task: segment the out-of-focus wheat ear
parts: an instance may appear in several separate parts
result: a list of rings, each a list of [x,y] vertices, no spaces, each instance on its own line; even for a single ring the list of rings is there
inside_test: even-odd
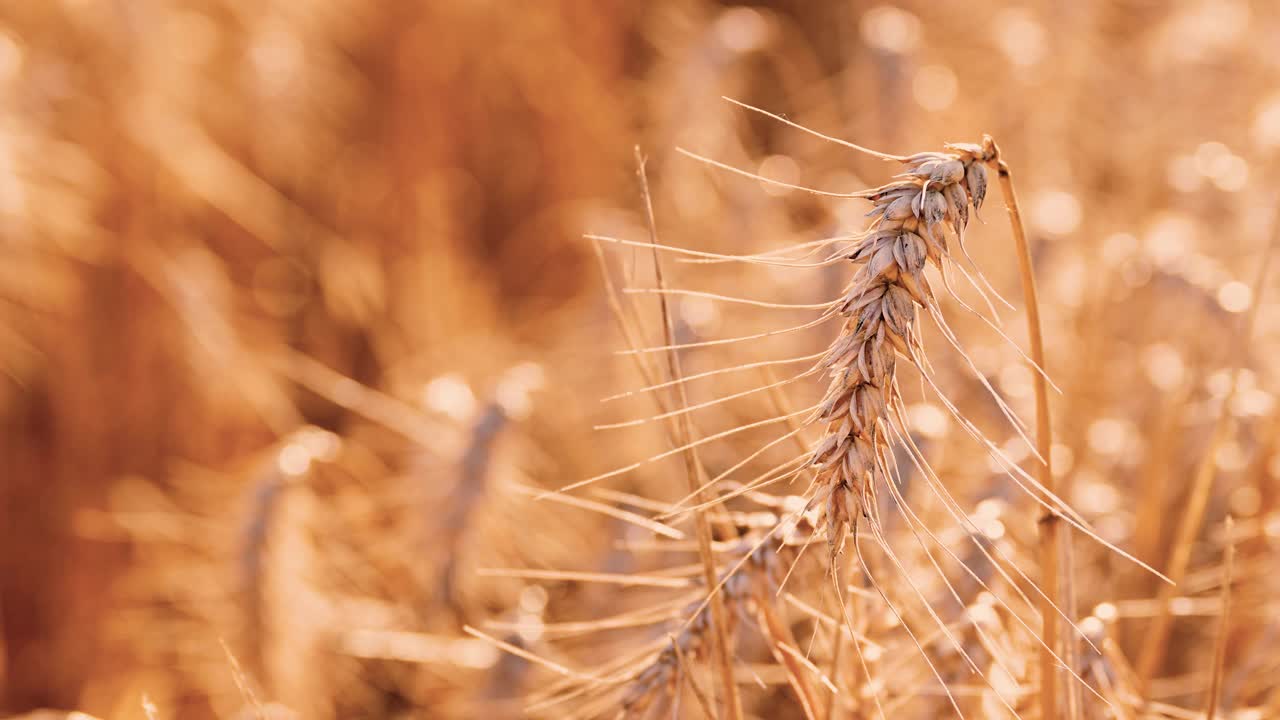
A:
[[[708,511],[695,512],[694,521],[703,569],[705,586],[711,594],[710,605],[712,632],[712,653],[723,691],[722,701],[728,720],[742,720],[743,712],[737,684],[734,680],[732,654],[723,598],[713,590],[717,584],[716,560],[712,546],[712,534]],[[699,488],[701,467],[696,448],[692,443],[692,424],[687,416],[681,415],[675,422],[678,444],[688,446],[683,452],[688,487],[692,493]],[[666,296],[660,294],[659,299],[664,337],[667,345],[673,347],[667,354],[668,376],[673,380],[683,376],[679,355],[675,348],[674,326]],[[634,150],[639,180],[651,245],[656,247],[659,243],[656,223],[644,160],[638,145]],[[657,250],[652,250],[656,284],[660,288],[665,288],[660,257]],[[688,401],[685,385],[676,385],[677,407],[687,407]],[[700,497],[700,502],[708,498]]]
[[[501,402],[490,402],[473,423],[469,435],[469,440],[458,465],[457,479],[452,490],[444,500],[443,513],[438,507],[432,508],[427,517],[441,518],[439,530],[429,529],[425,541],[436,547],[450,548],[434,581],[427,591],[435,594],[435,600],[441,608],[450,608],[458,619],[465,616],[458,604],[458,554],[451,550],[458,547],[472,521],[475,511],[490,494],[490,469],[497,440],[510,420]]]
[[[1230,636],[1231,614],[1231,588],[1233,580],[1235,553],[1234,522],[1231,516],[1227,516],[1225,523],[1226,546],[1224,552],[1223,568],[1220,594],[1221,612],[1215,645],[1211,682],[1206,701],[1205,720],[1214,720],[1217,712],[1226,660],[1227,647]]]
[[[270,449],[260,461],[259,476],[251,487],[245,517],[238,531],[238,568],[244,624],[243,636],[225,644],[245,658],[243,675],[254,678],[272,699],[285,703],[301,713],[315,712],[308,704],[322,701],[304,661],[321,646],[323,629],[314,616],[314,592],[307,579],[314,574],[314,546],[311,534],[315,511],[314,496],[307,481],[311,464],[310,436],[326,433],[316,428],[305,428],[291,434]],[[306,453],[307,464],[301,469],[289,461],[298,453]]]
[[[1184,580],[1189,566],[1192,547],[1200,531],[1208,505],[1217,466],[1217,453],[1232,433],[1232,406],[1238,391],[1242,367],[1237,365],[1232,373],[1229,388],[1219,407],[1209,442],[1197,465],[1188,498],[1176,533],[1167,574],[1174,584],[1161,587],[1158,598],[1159,610],[1147,635],[1137,667],[1139,690],[1145,699],[1149,696],[1150,684],[1164,657],[1172,625],[1172,601],[1178,585]],[[1253,281],[1250,304],[1233,341],[1224,348],[1223,364],[1228,365],[1245,356],[1256,322],[1266,279],[1273,261],[1276,248],[1280,243],[1280,208],[1273,218],[1270,235]]]
[[[988,166],[996,172],[1015,243],[1025,307],[1032,360],[1036,367],[1032,369],[1036,412],[1036,447],[1040,457],[1036,469],[1037,482],[1048,492],[1057,494],[1051,463],[1052,432],[1049,411],[1047,383],[1043,374],[1046,369],[1035,276],[1030,250],[1009,166],[1000,155],[999,147],[990,136],[985,136],[982,149]],[[1056,656],[1059,633],[1057,613],[1062,606],[1059,584],[1061,568],[1071,573],[1071,568],[1062,568],[1061,550],[1064,530],[1060,530],[1059,513],[1045,505],[1036,508],[1040,542],[1040,579],[1044,600],[1042,608],[1042,646],[1040,650],[1040,711],[1043,718],[1059,717],[1057,690],[1058,665]],[[985,193],[985,179],[972,181],[966,178],[970,194],[979,197]]]

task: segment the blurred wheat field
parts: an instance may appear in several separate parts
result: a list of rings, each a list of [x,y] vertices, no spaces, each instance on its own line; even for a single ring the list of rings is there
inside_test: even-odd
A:
[[[429,3],[51,0],[0,4],[0,718],[79,718],[1169,718],[1280,718],[1280,410],[1275,401],[1280,308],[1271,259],[1279,239],[1280,6],[1240,0],[931,3],[657,0],[651,2]],[[1041,454],[1028,305],[997,166],[1011,169],[1034,267],[1052,436]],[[889,153],[890,162],[814,134]]]

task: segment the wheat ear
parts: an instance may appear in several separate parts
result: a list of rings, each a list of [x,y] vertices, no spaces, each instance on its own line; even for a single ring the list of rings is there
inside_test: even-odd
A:
[[[928,368],[918,327],[918,306],[935,311],[937,301],[923,270],[930,262],[945,274],[950,255],[944,226],[948,223],[958,239],[968,222],[970,207],[978,211],[986,194],[987,173],[981,146],[950,146],[956,153],[924,153],[903,158],[906,170],[899,179],[865,194],[873,203],[873,229],[855,244],[847,256],[858,268],[836,310],[846,321],[821,363],[833,378],[811,422],[826,422],[826,430],[813,451],[811,462],[816,471],[810,504],[821,507],[821,525],[826,531],[833,558],[842,552],[846,538],[855,532],[858,518],[874,514],[876,481],[890,479],[890,426],[899,419],[904,404],[897,384],[896,365],[899,353],[923,372]]]
[[[1172,602],[1176,588],[1184,579],[1190,563],[1191,550],[1203,522],[1216,473],[1217,450],[1231,436],[1231,407],[1237,394],[1241,367],[1236,367],[1232,374],[1229,389],[1219,408],[1207,448],[1199,460],[1184,513],[1179,523],[1167,573],[1173,584],[1161,587],[1158,599],[1159,608],[1138,661],[1138,688],[1144,698],[1148,697],[1151,682],[1165,653],[1172,626]],[[1280,240],[1280,212],[1273,218],[1270,238],[1265,248],[1253,282],[1251,301],[1226,359],[1243,355],[1255,328],[1262,293]]]

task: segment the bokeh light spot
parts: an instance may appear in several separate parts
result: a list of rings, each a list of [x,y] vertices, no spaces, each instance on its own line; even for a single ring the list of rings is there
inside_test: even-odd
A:
[[[860,29],[864,42],[870,47],[893,53],[906,53],[915,48],[919,41],[920,33],[920,22],[916,16],[902,9],[886,5],[880,5],[869,9],[861,18]]]

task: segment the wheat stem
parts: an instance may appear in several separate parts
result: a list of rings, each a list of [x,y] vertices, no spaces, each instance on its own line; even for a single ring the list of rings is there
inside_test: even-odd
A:
[[[1041,718],[1058,718],[1057,687],[1057,667],[1058,627],[1057,612],[1060,596],[1059,580],[1061,545],[1057,512],[1045,503],[1038,511],[1039,547],[1042,592],[1043,641],[1039,653],[1041,677]],[[1042,370],[1046,368],[1034,270],[1027,238],[1009,166],[1000,156],[999,148],[988,135],[984,140],[990,164],[996,172],[1015,242],[1027,320],[1032,363]],[[1037,480],[1047,492],[1057,494],[1051,464],[1052,431],[1049,413],[1047,383],[1043,373],[1033,369],[1036,416],[1036,448],[1042,461],[1036,467]]]
[[[711,594],[710,602],[713,642],[712,652],[717,673],[722,685],[724,711],[730,720],[742,720],[742,706],[734,676],[723,599],[715,590],[718,580],[712,543],[711,527],[705,509],[694,510],[695,527],[706,587]],[[700,489],[697,450],[691,443],[692,428],[688,415],[681,415],[676,419],[679,446],[687,446],[683,454],[689,491],[696,494],[699,505],[706,501],[705,493]],[[637,145],[635,155],[652,249],[656,284],[659,289],[666,289],[659,255],[656,223],[643,158]],[[676,346],[674,329],[666,294],[660,294],[659,298],[665,342],[667,346]],[[679,354],[673,347],[666,353],[669,379],[676,380],[682,376]],[[688,403],[686,387],[679,383],[675,389],[678,399],[677,407],[686,407]]]

